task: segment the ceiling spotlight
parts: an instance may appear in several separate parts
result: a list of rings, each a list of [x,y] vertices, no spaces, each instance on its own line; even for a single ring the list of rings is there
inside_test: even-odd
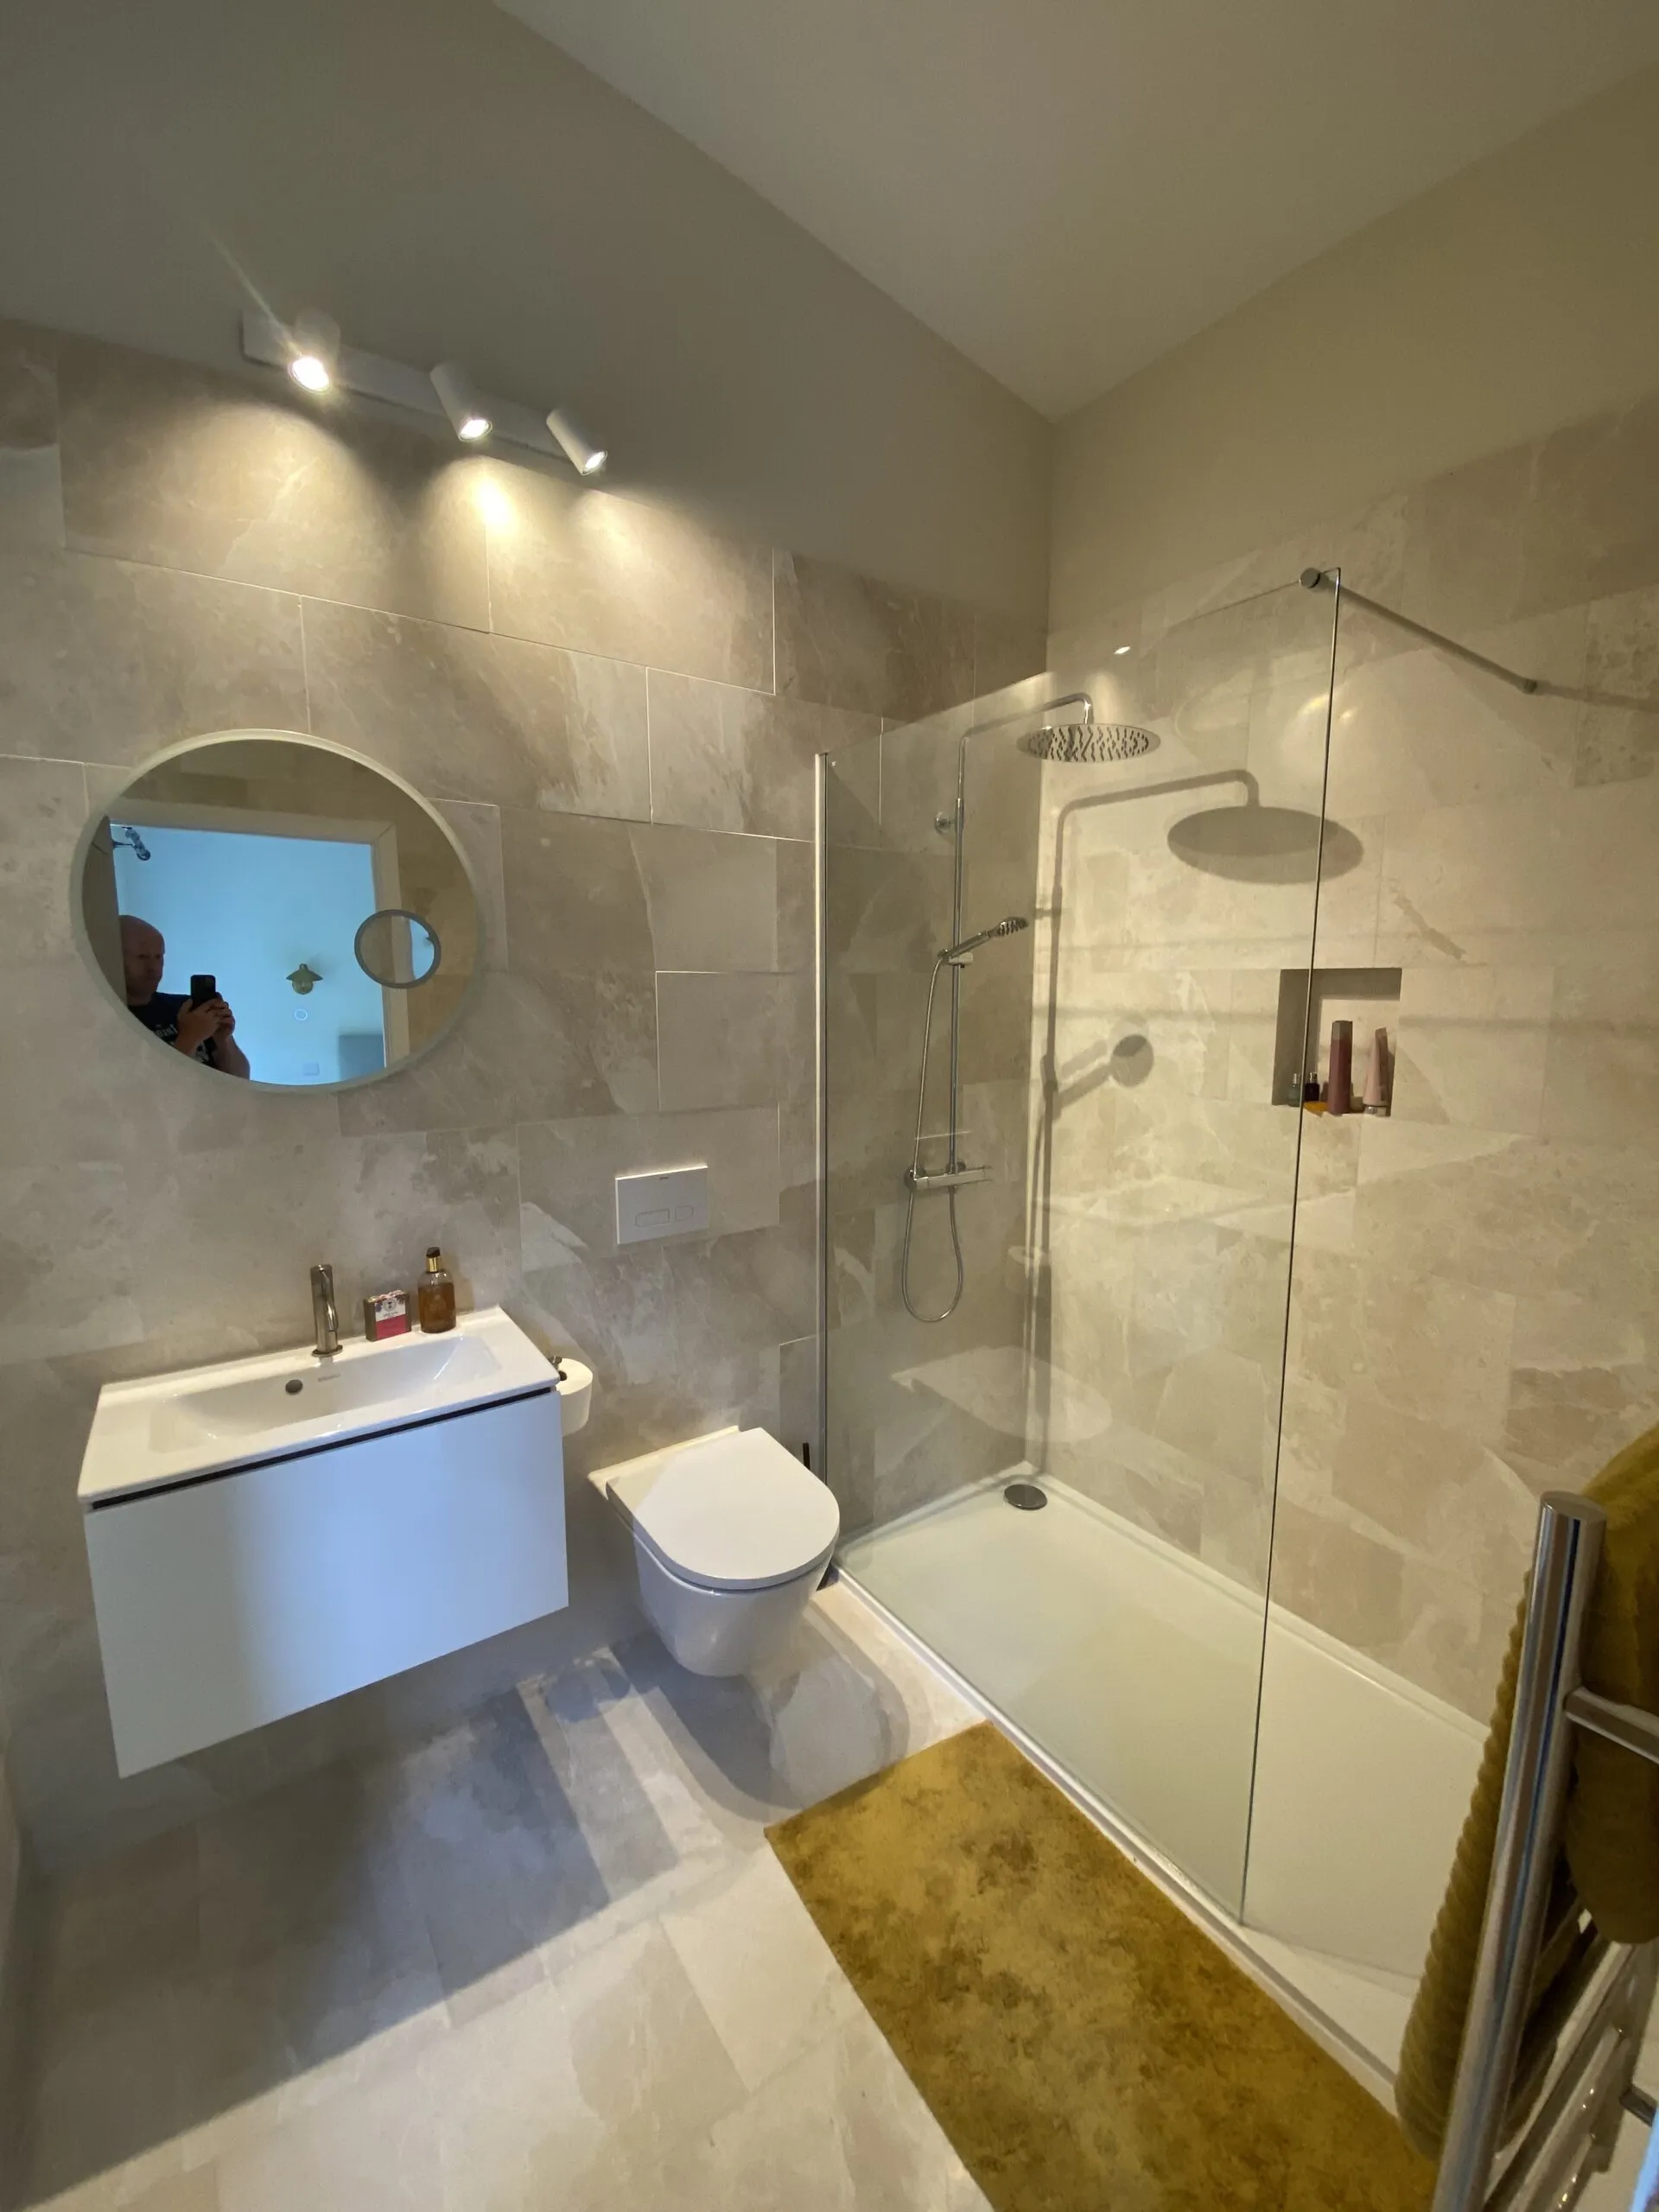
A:
[[[339,325],[322,311],[308,308],[300,313],[288,329],[289,374],[305,389],[316,393],[329,390],[334,379],[340,342]]]
[[[493,426],[467,370],[457,361],[445,361],[430,371],[430,380],[459,439],[470,442],[486,437]]]
[[[590,476],[603,471],[608,456],[605,448],[594,447],[579,428],[563,410],[555,408],[545,416],[547,426],[577,473],[584,476]]]

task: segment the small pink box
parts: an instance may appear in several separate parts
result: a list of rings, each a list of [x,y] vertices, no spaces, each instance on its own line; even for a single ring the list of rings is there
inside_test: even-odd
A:
[[[365,1336],[370,1342],[376,1342],[410,1332],[408,1294],[402,1288],[366,1295],[364,1300]]]

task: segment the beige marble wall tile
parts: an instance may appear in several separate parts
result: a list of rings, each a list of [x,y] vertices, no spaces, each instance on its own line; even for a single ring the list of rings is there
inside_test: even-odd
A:
[[[484,523],[477,496],[479,465],[416,432],[343,410],[328,416],[288,395],[279,380],[244,380],[79,339],[60,341],[60,417],[67,542],[72,548],[484,629],[489,626]]]
[[[798,1221],[780,1219],[779,1227],[628,1249],[613,1259],[526,1270],[525,1313],[548,1342],[575,1351],[594,1368],[597,1382],[588,1452],[590,1464],[601,1464],[739,1420],[773,1427],[778,1418],[779,1345],[808,1332],[815,1320],[816,1275],[810,1242]]]
[[[1495,1692],[1519,1599],[1520,1585],[1485,1592],[1458,1576],[1441,1572],[1431,1560],[1408,1557],[1402,1570],[1402,1627],[1395,1644],[1376,1655],[1388,1665],[1484,1725],[1491,1719]]]
[[[977,610],[974,617],[975,662],[973,691],[978,700],[1023,680],[1044,673],[1047,658],[1047,637],[1043,625]]]
[[[1071,1442],[1058,1440],[1049,1446],[1045,1465],[1077,1491],[1190,1557],[1198,1557],[1202,1546],[1205,1511],[1203,1491],[1198,1471],[1171,1451],[1147,1465],[1144,1440],[1121,1427],[1102,1441]]]
[[[0,551],[0,747],[10,753],[129,764],[181,738],[234,728],[306,728],[306,695],[297,601],[286,594],[137,564],[35,547]]]
[[[880,818],[879,842],[890,849],[930,856],[950,851],[948,832],[955,805],[959,740],[978,713],[976,703],[921,721],[884,725],[880,747]],[[982,827],[989,826],[993,849],[1001,849],[1000,824],[982,824],[978,778],[974,778],[975,789],[967,825],[967,840],[972,843]],[[976,741],[971,769],[979,766],[980,751]],[[946,833],[939,830],[940,817],[946,817]]]
[[[1653,1150],[1659,1131],[1659,932],[1656,932],[1649,960],[1614,970],[1602,962],[1570,959],[1556,972],[1541,1085],[1541,1127],[1546,1135],[1579,1143]]]
[[[1556,1034],[1552,1010],[1556,976],[1551,968],[1503,968],[1419,964],[1402,970],[1391,1113],[1404,1120],[1533,1135],[1541,1125],[1547,1064]]]
[[[63,521],[59,453],[55,340],[49,334],[0,320],[0,544],[62,545]]]
[[[782,973],[816,969],[818,903],[816,852],[812,844],[795,840],[777,840],[773,845],[777,907],[776,965]]]
[[[453,1032],[432,1055],[374,1084],[339,1095],[339,1124],[345,1135],[537,1120],[549,1116],[657,1110],[656,996],[651,975],[486,974]]]
[[[1523,1294],[1517,1298],[1506,1423],[1501,1450],[1535,1490],[1585,1484],[1623,1446],[1659,1422],[1659,1333],[1650,1307],[1610,1283],[1593,1294],[1539,1296]]]
[[[662,1104],[665,1111],[752,1104],[810,1096],[814,1080],[811,991],[809,978],[756,974],[661,971],[656,980]]]
[[[0,757],[0,911],[14,963],[29,963],[67,953],[72,944],[70,904],[73,852],[87,813],[86,776],[77,762]],[[14,1046],[22,1046],[24,1039],[14,1034]]]
[[[833,855],[826,892],[826,956],[833,966],[849,974],[918,969],[925,972],[937,951],[948,942],[952,868],[947,853],[927,856],[842,848]]]
[[[1400,1550],[1286,1498],[1281,1501],[1275,1518],[1271,1599],[1361,1651],[1374,1653],[1398,1643],[1404,1616],[1404,1564]]]
[[[630,832],[645,896],[656,965],[659,968],[763,970],[801,967],[798,946],[787,948],[780,942],[787,928],[800,928],[800,865],[805,857],[799,849],[755,837],[724,836],[665,825]]]
[[[203,1310],[205,1254],[211,1253],[211,1298],[215,1311],[270,1340],[302,1342],[308,1334],[308,1267],[321,1254],[334,1258],[342,1313],[351,1316],[365,1292],[413,1281],[427,1243],[448,1240],[467,1303],[493,1303],[509,1290],[518,1265],[517,1165],[511,1133],[474,1128],[436,1135],[372,1135],[351,1143],[319,1141],[282,1147],[236,1147],[125,1172],[124,1206],[145,1257],[133,1284],[147,1338],[188,1326]]]
[[[1531,795],[1549,797],[1572,781],[1581,710],[1576,697],[1522,694],[1502,681],[1433,648],[1419,648],[1341,670],[1333,708],[1328,806],[1342,818]],[[1586,611],[1581,605],[1470,634],[1466,642],[1490,657],[1569,693],[1586,683]]]
[[[1114,950],[1125,940],[1132,858],[1127,851],[1109,847],[1100,850],[1082,849],[1074,855],[1065,850],[1059,872],[1060,887],[1056,921],[1064,949]]]
[[[645,671],[623,663],[313,599],[302,604],[312,728],[398,771],[427,796],[480,798],[517,808],[643,819],[650,813]]]
[[[1490,965],[1548,966],[1554,957],[1560,934],[1589,927],[1645,931],[1659,929],[1659,873],[1646,863],[1659,832],[1659,783],[1637,783],[1567,791],[1551,800],[1516,800],[1401,816],[1389,823],[1384,864],[1378,957],[1391,966],[1439,959]]]
[[[1624,409],[1558,429],[1539,442],[1521,534],[1523,589],[1529,608],[1562,606],[1659,582],[1659,518],[1656,515],[1651,487],[1659,477],[1659,393],[1650,393]]]
[[[509,928],[516,964],[525,972],[581,974],[649,970],[671,965],[713,969],[774,970],[779,958],[779,866],[772,841],[655,825],[625,826],[582,818],[509,811],[502,822]]]
[[[508,931],[518,968],[524,974],[649,973],[657,963],[637,842],[625,824],[509,810],[504,814],[502,827]]]
[[[879,735],[878,718],[653,671],[650,675],[651,815],[654,821],[807,841],[813,836],[815,762],[817,753],[855,747]]]
[[[1351,1392],[1333,1476],[1332,1495],[1418,1556],[1476,1586],[1517,1588],[1531,1544],[1537,1510],[1533,1496],[1514,1471],[1467,1434]]]
[[[1595,1295],[1617,1283],[1638,1299],[1659,1292],[1659,1262],[1649,1231],[1659,1208],[1659,1163],[1647,1154],[1423,1127],[1391,1121],[1366,1128],[1355,1219],[1356,1246],[1389,1272],[1410,1276],[1436,1274],[1502,1292],[1524,1283],[1530,1293]]]
[[[539,1270],[618,1252],[614,1179],[623,1173],[702,1161],[709,1171],[709,1235],[775,1225],[779,1218],[780,1169],[777,1109],[766,1106],[681,1114],[612,1116],[526,1124],[518,1132],[524,1265]]]
[[[518,1279],[520,1264],[518,1153],[512,1128],[474,1126],[464,1129],[371,1136],[343,1147],[336,1171],[335,1223],[327,1244],[336,1253],[336,1288],[353,1319],[369,1291],[417,1280],[427,1245],[441,1242],[463,1306],[480,1307],[512,1301]]]
[[[0,1169],[0,1364],[132,1343],[143,1332],[138,1300],[142,1285],[127,1211],[130,1193],[126,1178],[116,1165],[64,1165]]]
[[[500,820],[501,810],[493,803],[439,800],[430,802],[462,851],[471,870],[483,924],[483,965],[488,969],[504,970],[510,965]]]
[[[691,517],[524,467],[484,460],[477,464],[489,526],[491,626],[505,634],[760,690],[774,688],[770,550],[711,531]]]
[[[1029,1070],[1031,1046],[1032,969],[1030,957],[1014,944],[998,943],[960,974],[959,1063],[963,1082],[1024,1078]],[[846,1019],[835,1034],[835,1049],[853,1055],[841,1078],[850,1095],[861,1065],[863,1079],[884,1089],[914,1089],[917,1084],[931,975],[918,970],[838,979],[838,996],[853,1001],[855,986],[874,1002],[874,1033],[861,1032],[857,1019]],[[950,974],[943,974],[935,994],[928,1076],[929,1126],[938,1122],[947,1098],[950,1037]]]
[[[1588,610],[1584,696],[1578,721],[1573,780],[1580,785],[1626,781],[1651,774],[1659,758],[1659,588],[1649,588],[1593,602]]]
[[[880,739],[865,739],[830,757],[827,766],[825,833],[830,847],[877,846],[881,842],[880,825]]]
[[[1278,1409],[1276,1380],[1255,1362],[1219,1345],[1177,1360],[1165,1382],[1153,1424],[1153,1433],[1207,1471],[1211,1468],[1254,1485],[1271,1482]]]
[[[1290,1357],[1298,1367],[1334,1390],[1356,1389],[1367,1397],[1497,1447],[1503,1440],[1509,1402],[1516,1300],[1510,1291],[1483,1289],[1428,1274],[1396,1275],[1356,1255],[1298,1247],[1291,1303]]]
[[[974,616],[970,609],[925,594],[902,591],[821,561],[781,552],[776,556],[777,689],[780,694],[909,722],[971,698],[976,693]]]
[[[1510,620],[1527,607],[1523,527],[1535,486],[1536,448],[1524,444],[1488,455],[1410,488],[1404,496],[1398,610],[1457,637],[1469,629]]]

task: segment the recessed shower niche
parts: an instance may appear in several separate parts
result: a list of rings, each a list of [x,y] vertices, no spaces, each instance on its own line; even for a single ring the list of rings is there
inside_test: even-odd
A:
[[[1276,1104],[1299,1105],[1303,1102],[1307,1080],[1328,1083],[1332,1023],[1343,1020],[1352,1023],[1356,1098],[1376,1031],[1388,1033],[1389,1062],[1383,1089],[1386,1098],[1397,1043],[1402,971],[1399,967],[1334,967],[1281,970],[1271,1096]]]

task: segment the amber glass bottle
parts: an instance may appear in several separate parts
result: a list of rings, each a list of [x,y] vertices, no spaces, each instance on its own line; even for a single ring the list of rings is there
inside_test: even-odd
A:
[[[441,1333],[454,1328],[456,1317],[455,1294],[452,1275],[442,1263],[440,1247],[427,1248],[425,1271],[417,1287],[417,1306],[419,1325],[424,1333]]]

